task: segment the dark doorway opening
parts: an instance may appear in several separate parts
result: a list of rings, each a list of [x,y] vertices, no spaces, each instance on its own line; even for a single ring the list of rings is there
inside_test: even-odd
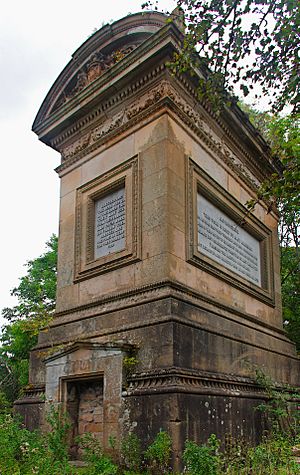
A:
[[[80,455],[78,447],[77,437],[87,433],[91,434],[98,439],[101,444],[103,444],[103,378],[97,379],[79,379],[66,382],[66,410],[69,415],[72,426],[70,438],[70,456],[76,460]]]

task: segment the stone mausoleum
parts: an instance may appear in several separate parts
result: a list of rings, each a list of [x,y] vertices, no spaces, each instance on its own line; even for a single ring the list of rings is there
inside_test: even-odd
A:
[[[257,187],[273,171],[268,146],[236,105],[226,108],[219,116],[197,98],[197,82],[204,72],[195,66],[194,75],[172,75],[166,64],[180,47],[184,35],[175,22],[167,23],[164,14],[150,12],[131,15],[100,29],[77,50],[48,93],[33,124],[33,130],[43,142],[61,153],[61,163],[57,169],[61,182],[57,302],[55,317],[48,332],[41,332],[37,347],[31,352],[30,385],[23,398],[15,403],[30,428],[44,425],[44,410],[52,403],[68,411],[74,427],[70,451],[76,458],[75,436],[86,432],[94,433],[107,448],[109,436],[119,437],[134,430],[146,444],[162,428],[172,435],[175,453],[179,453],[186,438],[204,442],[211,433],[257,440],[263,427],[262,415],[253,409],[264,399],[263,389],[254,383],[252,366],[257,365],[278,382],[298,385],[299,365],[294,346],[287,338],[282,325],[276,213],[260,202],[250,214],[244,204],[256,196]]]

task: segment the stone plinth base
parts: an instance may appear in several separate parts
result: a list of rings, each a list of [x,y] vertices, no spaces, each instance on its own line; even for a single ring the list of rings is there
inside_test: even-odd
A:
[[[49,332],[40,338],[40,347],[32,355],[32,377],[40,378],[44,371],[46,404],[60,405],[69,412],[74,425],[73,438],[83,431],[82,426],[91,427],[105,448],[109,448],[109,439],[112,435],[119,440],[130,431],[137,432],[145,445],[151,442],[159,430],[167,430],[173,437],[175,454],[179,457],[186,439],[205,442],[212,433],[224,440],[229,436],[236,440],[247,440],[257,444],[266,426],[263,414],[255,409],[266,399],[265,391],[254,382],[254,369],[257,365],[278,383],[297,382],[298,362],[291,345],[282,332],[250,319],[247,315],[218,308],[204,308],[204,302],[196,304],[194,296],[184,293],[184,299],[169,293],[176,291],[166,284],[163,288],[167,294],[162,299],[128,306],[112,312],[89,316],[61,324],[59,319]],[[26,415],[28,427],[33,428],[41,425],[43,404],[32,389],[32,396],[28,393],[25,399],[17,402],[18,411]],[[60,346],[60,350],[43,360],[37,356],[47,354],[47,344],[51,339],[50,331]],[[82,332],[90,339],[69,344],[63,339]],[[116,320],[122,323],[122,330],[115,331],[108,326],[114,325]],[[97,337],[98,328],[104,324],[108,334]],[[102,388],[98,399],[93,394],[98,386]]]

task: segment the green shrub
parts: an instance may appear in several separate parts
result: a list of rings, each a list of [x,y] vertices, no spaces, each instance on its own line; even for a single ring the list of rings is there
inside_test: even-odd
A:
[[[71,426],[68,415],[65,413],[55,409],[52,406],[50,410],[46,415],[46,419],[52,430],[46,433],[46,440],[49,451],[53,458],[53,460],[63,463],[67,461],[68,457],[68,439]]]
[[[11,404],[8,400],[4,392],[0,391],[0,414],[5,414],[10,413],[12,409]]]
[[[10,414],[0,415],[0,471],[1,475],[17,475],[20,473],[18,460],[21,458],[19,425],[13,418]]]
[[[0,471],[1,475],[31,475],[35,474],[42,475],[70,475],[72,472],[67,460],[62,461],[57,459],[56,454],[49,447],[49,436],[53,437],[55,434],[49,432],[44,436],[37,432],[31,432],[21,427],[20,421],[9,414],[0,416]]]
[[[254,475],[295,475],[300,473],[299,465],[293,460],[291,446],[289,440],[281,436],[277,436],[270,438],[265,438],[262,443],[255,447],[248,447],[243,453],[237,454],[229,460],[225,458],[225,468],[224,473],[231,475],[247,475],[250,473]]]
[[[117,474],[118,468],[113,462],[110,457],[104,454],[101,446],[99,441],[90,433],[87,433],[78,438],[79,445],[82,449],[83,453],[83,458],[88,464],[88,468],[83,472],[87,475],[112,475]]]
[[[265,401],[256,407],[256,409],[264,413],[271,428],[272,435],[281,434],[288,438],[293,439],[299,434],[299,413],[298,406],[296,402],[299,397],[299,391],[295,388],[293,388],[288,385],[280,386],[259,367],[254,367],[255,371],[255,378],[257,383],[265,390],[267,397]]]
[[[136,435],[131,434],[121,443],[121,466],[118,468],[111,458],[104,453],[98,440],[91,434],[86,434],[80,438],[83,456],[88,466],[78,469],[72,468],[68,461],[68,447],[67,443],[69,426],[66,416],[52,409],[47,417],[51,430],[44,434],[37,432],[30,432],[22,427],[18,418],[14,417],[9,413],[0,413],[0,475],[115,475],[170,474],[170,463],[172,451],[172,442],[170,437],[167,433],[162,431],[158,433],[153,443],[149,446],[144,455],[147,462],[147,468],[143,459],[140,442]],[[219,451],[219,442],[215,435],[211,435],[206,445],[198,445],[190,440],[186,442],[183,457],[185,465],[185,475],[253,475],[295,475],[300,473],[299,466],[292,458],[291,440],[285,435],[273,432],[271,437],[265,437],[257,447],[250,447],[245,444],[233,442],[223,455]],[[111,439],[111,445],[115,446],[115,440]]]
[[[172,440],[169,434],[164,431],[160,431],[157,435],[153,442],[147,449],[145,453],[145,458],[149,461],[150,470],[156,474],[162,474],[166,475],[170,470],[169,464],[170,465],[172,450]]]
[[[127,472],[127,474],[134,472],[137,473],[141,470],[142,464],[142,456],[141,443],[137,435],[132,433],[123,439],[121,445],[121,463],[124,468]]]
[[[187,474],[192,475],[216,475],[221,472],[219,472],[221,461],[220,457],[218,454],[219,442],[215,435],[211,435],[208,441],[208,445],[199,445],[194,442],[190,441],[186,441],[185,447],[183,455],[183,460],[185,464],[185,469]]]

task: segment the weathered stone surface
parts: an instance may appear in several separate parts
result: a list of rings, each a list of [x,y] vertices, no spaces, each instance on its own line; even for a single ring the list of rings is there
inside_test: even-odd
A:
[[[93,432],[107,449],[109,436],[115,436],[118,444],[122,434],[135,430],[146,445],[160,429],[169,430],[174,442],[174,465],[178,468],[180,452],[187,437],[204,442],[212,432],[221,437],[258,440],[266,423],[255,407],[264,399],[263,391],[255,383],[250,369],[253,364],[259,365],[277,381],[282,383],[299,384],[299,364],[293,344],[286,338],[282,327],[278,244],[276,236],[277,217],[274,212],[266,214],[266,205],[260,202],[250,217],[244,206],[248,199],[255,197],[256,187],[272,170],[267,147],[235,106],[217,117],[196,100],[195,85],[190,78],[172,78],[164,65],[182,39],[182,33],[172,24],[165,25],[165,17],[157,13],[130,16],[111,25],[108,36],[105,27],[83,45],[48,95],[33,126],[40,139],[62,153],[62,162],[58,170],[61,181],[61,193],[58,280],[56,315],[49,331],[40,333],[38,345],[31,355],[30,380],[32,387],[16,405],[30,428],[43,425],[43,404],[39,394],[45,391],[46,407],[51,403],[64,406],[72,416],[73,426],[71,453],[78,456],[74,436],[85,431]],[[197,197],[199,193],[238,225],[245,219],[245,230],[258,245],[261,262],[260,278],[248,281],[246,272],[238,273],[200,250],[197,223]],[[124,189],[125,212],[122,216],[122,245],[111,253],[95,254],[95,228],[98,202]],[[124,54],[122,61],[115,62],[110,54],[120,45]],[[49,353],[54,345],[58,345],[56,354]]]

